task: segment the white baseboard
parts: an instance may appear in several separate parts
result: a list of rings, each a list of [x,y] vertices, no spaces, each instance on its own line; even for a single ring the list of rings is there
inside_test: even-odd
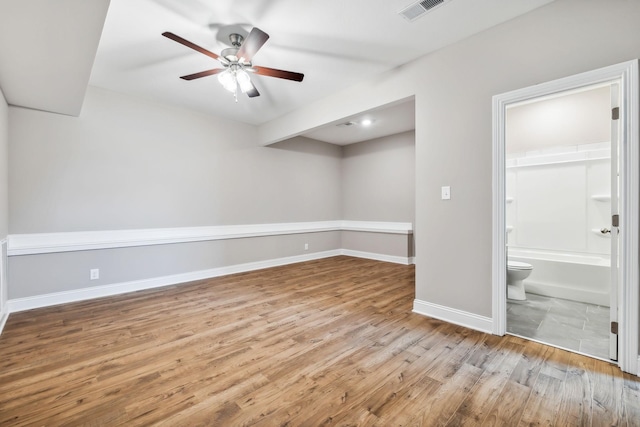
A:
[[[413,312],[419,314],[435,318],[472,329],[491,334],[493,326],[493,321],[490,317],[481,316],[471,313],[416,299],[414,299]]]
[[[7,239],[0,239],[0,332],[1,334],[9,315],[9,311],[7,297],[8,293],[7,284],[7,277],[6,273],[7,259],[5,255],[5,246],[7,243]]]
[[[582,289],[566,287],[556,284],[552,284],[540,282],[534,282],[527,279],[524,283],[526,291],[530,293],[557,298],[565,299],[608,307],[610,304],[610,297],[609,293],[603,293]]]
[[[341,255],[378,260],[406,265],[410,263],[409,258],[345,250],[341,249],[327,251],[235,265],[173,275],[80,289],[46,294],[29,297],[10,299],[7,304],[9,313],[19,312],[27,310],[121,294],[211,278],[237,273],[250,271]]]
[[[0,334],[1,334],[8,319],[9,315],[9,311],[6,311],[0,314]]]
[[[80,301],[138,291],[223,276],[231,274],[256,270],[318,259],[341,255],[342,250],[327,251],[242,264],[211,269],[141,280],[53,293],[30,297],[11,299],[8,302],[9,313]]]

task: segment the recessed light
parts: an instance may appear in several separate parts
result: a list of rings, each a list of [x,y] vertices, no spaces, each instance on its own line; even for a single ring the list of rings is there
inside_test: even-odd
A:
[[[372,124],[373,122],[373,120],[369,119],[364,119],[360,122],[362,126],[368,126]]]

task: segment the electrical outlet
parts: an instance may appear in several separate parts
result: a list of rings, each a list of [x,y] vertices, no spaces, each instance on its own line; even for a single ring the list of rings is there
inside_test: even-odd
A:
[[[304,249],[305,251],[309,249],[309,244],[307,243],[304,244]]]
[[[90,272],[90,280],[95,280],[99,279],[99,269],[91,269]]]

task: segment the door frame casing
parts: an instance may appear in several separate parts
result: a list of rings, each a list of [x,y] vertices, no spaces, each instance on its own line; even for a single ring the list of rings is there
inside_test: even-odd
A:
[[[638,59],[599,69],[493,96],[493,157],[492,192],[493,196],[492,253],[492,333],[503,336],[506,332],[507,308],[506,285],[506,237],[505,136],[506,110],[509,105],[536,98],[607,82],[619,81],[621,86],[620,113],[621,124],[620,133],[620,251],[619,255],[620,273],[618,292],[619,309],[618,354],[618,365],[623,371],[639,375],[638,335],[639,331],[639,239],[639,216],[640,185],[639,112]]]

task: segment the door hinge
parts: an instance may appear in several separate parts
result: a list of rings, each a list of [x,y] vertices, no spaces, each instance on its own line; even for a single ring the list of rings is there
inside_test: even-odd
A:
[[[620,110],[619,112],[619,107],[616,107],[612,109],[612,120],[618,120],[619,118]]]
[[[616,321],[612,321],[611,324],[611,333],[617,335],[618,333],[618,322]]]
[[[612,226],[615,227],[619,227],[619,216],[618,214],[614,214],[613,216],[612,214]]]

